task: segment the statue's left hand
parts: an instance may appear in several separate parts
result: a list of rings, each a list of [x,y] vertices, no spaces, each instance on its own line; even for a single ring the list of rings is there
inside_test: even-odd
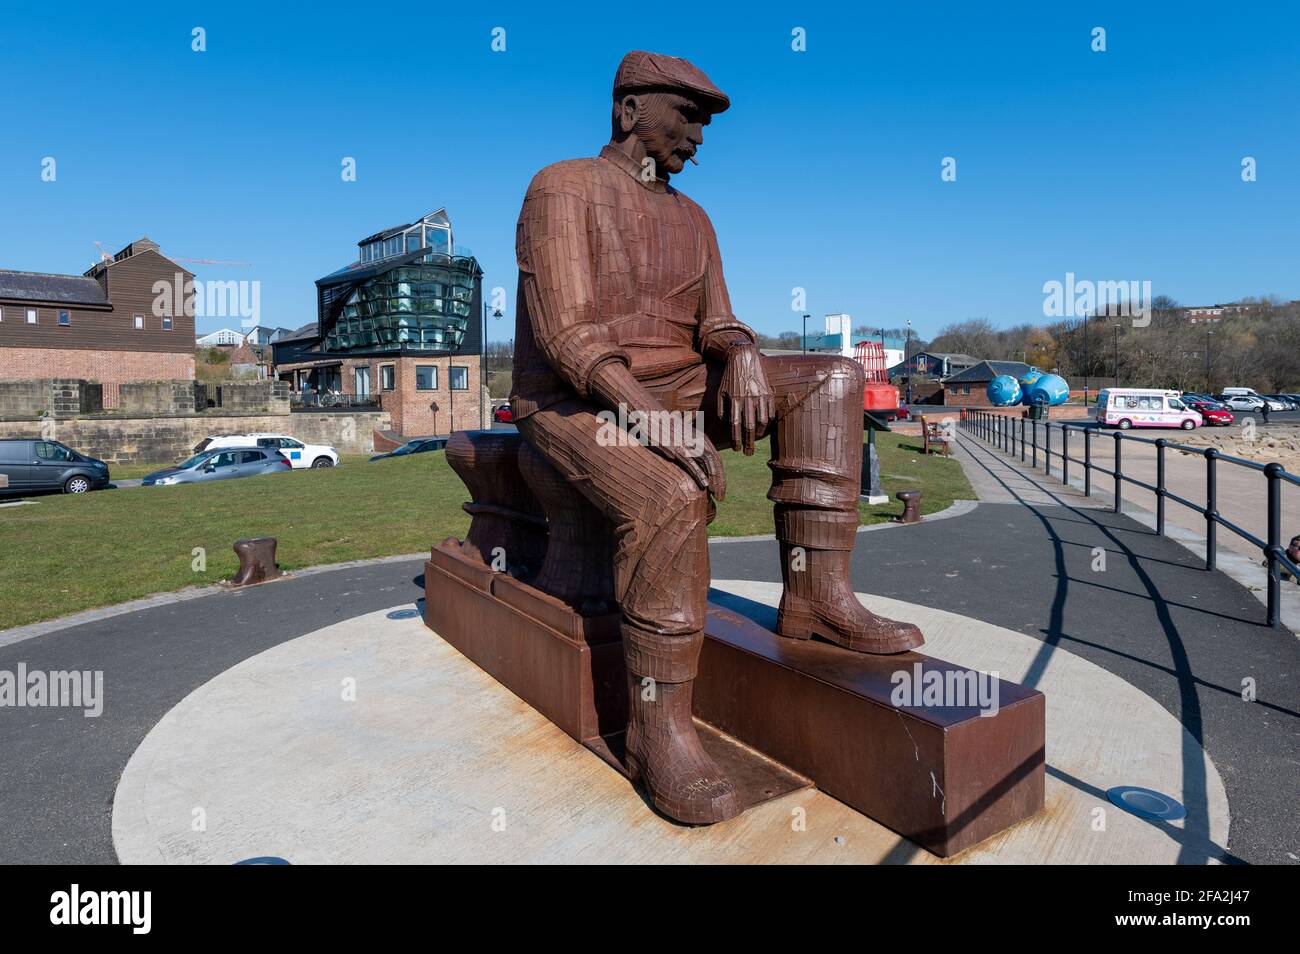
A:
[[[717,412],[721,420],[730,418],[733,446],[752,456],[757,434],[761,432],[774,413],[774,393],[766,378],[758,348],[753,345],[741,345],[729,351],[723,376],[718,389]]]

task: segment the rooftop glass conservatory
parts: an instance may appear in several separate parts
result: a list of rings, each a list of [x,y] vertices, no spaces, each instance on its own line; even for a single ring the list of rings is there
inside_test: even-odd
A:
[[[477,322],[472,320],[480,298],[482,273],[471,251],[454,244],[450,222],[442,208],[416,222],[385,230],[360,241],[358,261],[318,281],[321,351],[336,352],[404,350],[427,351],[477,350]]]

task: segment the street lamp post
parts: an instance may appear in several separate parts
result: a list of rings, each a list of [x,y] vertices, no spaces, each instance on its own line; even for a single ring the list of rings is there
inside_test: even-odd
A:
[[[1088,404],[1089,392],[1088,361],[1088,315],[1083,316],[1083,361],[1084,383],[1084,404],[1086,409]]]
[[[1114,348],[1115,356],[1114,354],[1115,387],[1119,388],[1119,340],[1120,324],[1116,323],[1113,326],[1115,332],[1114,341],[1115,343]]]
[[[906,403],[910,406],[912,399],[912,383],[913,369],[907,364],[910,360],[910,335],[912,323],[910,319],[907,322],[905,337],[905,345],[904,366],[907,373],[907,384]]]
[[[1211,371],[1211,360],[1210,353],[1211,341],[1210,341],[1212,333],[1208,326],[1207,320],[1206,339],[1206,392],[1207,397],[1212,396],[1210,379]]]
[[[488,316],[488,303],[483,301],[483,306],[480,371],[481,369],[480,394],[481,414],[480,427],[486,430],[489,426],[487,410],[490,400],[485,403],[482,399],[482,389],[486,386],[490,390],[490,375],[487,367],[488,351],[487,322]],[[498,319],[502,317],[501,309],[493,309],[493,317]],[[450,387],[450,363],[449,365],[449,389]]]

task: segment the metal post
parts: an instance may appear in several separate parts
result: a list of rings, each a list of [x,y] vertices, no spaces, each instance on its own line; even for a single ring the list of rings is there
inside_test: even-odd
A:
[[[1091,497],[1091,453],[1090,449],[1091,429],[1084,429],[1084,436],[1085,445],[1084,452],[1084,464],[1085,472],[1084,483],[1085,497]]]
[[[1036,469],[1037,465],[1038,451],[1037,424],[1037,420],[1031,420],[1032,442],[1032,468]]]
[[[1121,512],[1122,504],[1122,471],[1121,467],[1122,445],[1122,434],[1117,430],[1114,434],[1114,497],[1113,510],[1116,514]]]
[[[1207,467],[1206,531],[1206,569],[1211,571],[1216,568],[1217,556],[1217,469],[1216,464],[1219,452],[1215,447],[1205,449],[1204,455],[1206,459]]]
[[[1164,535],[1165,529],[1165,455],[1166,439],[1162,438],[1156,440],[1157,454],[1157,478],[1156,482],[1157,508],[1157,524],[1156,531],[1158,535]]]
[[[1045,424],[1045,447],[1044,452],[1045,474],[1050,477],[1051,463],[1051,424]]]
[[[1061,477],[1063,484],[1068,485],[1068,475],[1069,453],[1068,437],[1069,431],[1068,426],[1062,426],[1062,466]]]
[[[1280,565],[1277,557],[1284,552],[1281,543],[1281,521],[1280,474],[1284,468],[1278,463],[1274,462],[1267,465],[1264,470],[1267,481],[1268,519],[1268,545],[1266,551],[1268,563],[1268,626],[1277,627],[1280,621]]]
[[[1020,419],[1020,424],[1019,428],[1020,432],[1020,459],[1022,463],[1025,462],[1026,457],[1025,436],[1025,420],[1022,416]]]

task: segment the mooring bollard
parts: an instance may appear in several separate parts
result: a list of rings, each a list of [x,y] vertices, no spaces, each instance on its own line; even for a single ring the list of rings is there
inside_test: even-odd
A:
[[[905,509],[897,521],[906,524],[923,522],[919,509],[923,491],[917,490],[898,491],[894,496],[903,503]]]
[[[240,561],[240,566],[234,577],[227,583],[232,586],[254,585],[276,579],[284,575],[275,561],[277,545],[277,539],[273,537],[239,539],[232,545]]]

